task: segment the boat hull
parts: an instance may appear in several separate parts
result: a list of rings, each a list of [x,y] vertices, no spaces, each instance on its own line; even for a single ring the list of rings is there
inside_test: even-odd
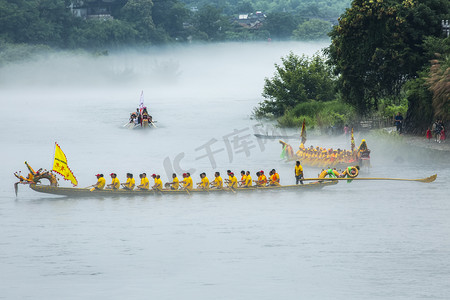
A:
[[[267,191],[282,191],[280,190],[297,191],[319,189],[323,188],[323,187],[337,184],[337,181],[324,181],[322,182],[314,182],[301,185],[272,186],[264,187],[240,188],[232,190],[228,188],[220,189],[211,189],[207,191],[199,189],[193,189],[188,192],[185,190],[169,190],[163,189],[162,191],[146,190],[123,190],[125,189],[115,190],[108,189],[91,191],[88,189],[76,188],[58,187],[46,185],[41,185],[31,184],[30,188],[38,192],[50,194],[77,197],[116,196],[153,196],[157,195],[196,194],[209,194],[232,193],[264,192]]]

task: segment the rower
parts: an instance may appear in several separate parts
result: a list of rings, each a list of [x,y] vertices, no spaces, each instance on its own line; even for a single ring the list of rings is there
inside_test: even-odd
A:
[[[237,178],[235,177],[233,172],[231,172],[230,175],[229,180],[228,178],[227,184],[229,188],[233,189],[237,188]]]
[[[248,188],[252,187],[252,178],[250,174],[250,171],[247,171],[246,173],[246,177],[244,186],[242,187]]]
[[[170,187],[171,190],[177,190],[179,187],[179,179],[177,177],[176,173],[173,173],[172,175],[173,181],[168,183],[167,183]]]
[[[302,185],[304,181],[300,180],[304,178],[303,172],[303,168],[300,163],[300,161],[296,161],[295,170],[296,185],[297,184],[299,184],[299,181]]]
[[[133,178],[133,174],[129,173],[127,173],[126,176],[127,176],[127,180],[125,184],[121,184],[123,188],[123,189],[128,190],[133,190],[135,187],[135,179]]]
[[[147,177],[146,178],[146,173],[143,173],[139,175],[141,179],[140,183],[141,184],[136,187],[140,190],[149,190],[149,181]]]
[[[185,184],[187,184],[183,187],[188,190],[192,190],[193,188],[193,181],[190,175],[190,173],[186,173]]]
[[[104,179],[103,174],[96,174],[97,179],[97,183],[94,185],[93,186],[91,190],[89,191],[100,190],[104,189],[106,182],[105,177]]]
[[[277,182],[279,185],[280,181],[280,177],[278,173],[277,173],[275,169],[272,169],[272,173],[274,177],[276,183]]]
[[[246,180],[246,174],[244,170],[242,170],[241,173],[241,179],[242,180],[238,181],[239,186],[245,186]]]
[[[112,180],[111,184],[109,184],[106,186],[110,189],[117,190],[120,188],[120,183],[116,173],[111,173],[110,175],[112,179]]]
[[[196,184],[198,185],[197,189],[209,190],[209,180],[206,176],[206,173],[202,173],[200,174],[201,182]]]
[[[267,179],[265,175],[263,170],[262,170],[259,172],[260,174],[258,178],[257,186],[262,187],[266,186],[267,182]]]
[[[269,186],[277,186],[280,184],[277,181],[277,177],[275,171],[273,170],[272,169],[269,173],[270,177],[269,175]]]
[[[223,187],[223,181],[220,175],[220,172],[215,172],[215,180],[210,184],[211,186],[211,188],[222,189]]]
[[[162,190],[162,183],[159,177],[159,175],[154,174],[153,173],[151,177],[154,179],[154,185],[152,187],[153,190],[160,190],[158,191]]]

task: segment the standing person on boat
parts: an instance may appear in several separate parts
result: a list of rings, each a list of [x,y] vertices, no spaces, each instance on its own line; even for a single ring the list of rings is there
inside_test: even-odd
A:
[[[178,190],[179,188],[179,179],[177,177],[176,173],[173,173],[172,176],[172,182],[167,183],[170,187],[171,190]]]
[[[220,175],[220,172],[215,172],[215,179],[212,183],[211,181],[211,188],[222,189],[223,187],[223,181]]]
[[[140,185],[139,185],[136,187],[140,190],[149,190],[149,180],[146,176],[146,173],[142,173],[141,175],[140,173],[141,182],[140,180]]]
[[[303,168],[300,163],[300,161],[296,161],[295,170],[296,185],[297,184],[303,184],[303,182],[304,181],[300,180],[304,178],[303,172]]]
[[[252,178],[250,174],[250,171],[247,171],[246,174],[244,187],[247,188],[253,187],[252,186]]]
[[[94,185],[93,186],[91,190],[89,191],[100,190],[104,189],[106,182],[105,177],[104,179],[103,174],[98,174],[96,175],[97,179],[97,183]]]
[[[242,170],[241,173],[241,179],[242,180],[238,181],[238,185],[240,186],[244,186],[246,183],[246,174],[244,170]]]
[[[120,188],[120,183],[116,173],[111,173],[110,175],[112,179],[112,180],[111,184],[109,184],[106,186],[110,189],[117,190]]]
[[[135,179],[133,178],[133,174],[129,173],[127,173],[126,176],[127,176],[127,180],[125,184],[122,184],[123,188],[123,189],[128,190],[133,190],[135,187]]]

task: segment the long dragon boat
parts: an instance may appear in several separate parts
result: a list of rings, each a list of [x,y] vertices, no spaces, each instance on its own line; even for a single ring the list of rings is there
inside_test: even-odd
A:
[[[78,188],[62,187],[39,184],[31,184],[29,185],[32,190],[43,193],[50,194],[77,197],[84,197],[125,196],[146,196],[169,195],[209,194],[232,193],[264,192],[269,191],[297,191],[321,189],[326,186],[336,185],[338,181],[329,181],[325,180],[320,182],[319,181],[296,185],[285,185],[260,187],[242,188],[242,187],[233,189],[229,188],[203,190],[205,189],[198,189],[186,190],[182,189],[174,190],[167,189],[157,190],[133,190],[117,189],[119,190],[106,189],[90,191],[88,188]]]
[[[351,150],[339,149],[316,147],[310,146],[309,148],[305,147],[306,137],[305,121],[303,121],[301,133],[301,143],[298,150],[295,153],[292,146],[281,140],[279,142],[282,146],[282,157],[285,157],[289,161],[299,160],[303,166],[322,168],[344,168],[356,165],[357,164],[361,166],[361,168],[366,167],[366,168],[370,167],[370,152],[364,139],[362,140],[361,145],[356,149],[355,144],[353,129],[351,131]]]

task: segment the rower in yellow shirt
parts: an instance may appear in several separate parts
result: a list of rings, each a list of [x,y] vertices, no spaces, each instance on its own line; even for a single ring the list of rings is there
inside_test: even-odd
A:
[[[116,173],[111,173],[110,175],[112,179],[111,185],[110,183],[109,185],[108,183],[107,188],[115,190],[118,190],[120,187],[120,183]]]
[[[240,186],[244,186],[246,182],[246,173],[243,169],[241,172],[241,179],[242,180],[238,181],[238,185]]]
[[[171,190],[178,190],[179,188],[179,179],[178,179],[176,174],[174,172],[172,175],[173,181],[169,183],[165,184],[168,185],[169,185]]]
[[[201,182],[196,184],[198,185],[197,189],[209,190],[209,180],[206,176],[206,173],[202,173],[200,174]]]
[[[153,190],[157,190],[161,191],[162,189],[162,182],[159,175],[153,174],[152,177],[154,180],[154,185],[152,187]]]
[[[222,189],[223,187],[223,181],[221,177],[219,172],[215,172],[215,179],[212,183],[211,181],[211,188]]]
[[[252,187],[252,178],[249,171],[246,172],[246,177],[244,186],[243,187],[247,188]]]
[[[92,191],[96,190],[100,190],[104,189],[106,182],[105,177],[104,179],[103,174],[98,174],[96,175],[97,179],[97,183],[89,190]]]
[[[133,190],[135,187],[135,179],[133,178],[133,174],[129,173],[127,173],[127,180],[125,184],[121,184],[123,188],[123,189],[128,190]]]
[[[136,187],[140,190],[149,190],[149,181],[147,177],[146,178],[146,173],[142,173],[141,175],[140,173],[141,182],[140,180],[140,185],[139,185]]]
[[[267,182],[267,179],[265,175],[263,170],[259,171],[261,172],[257,172],[259,173],[258,177],[257,184],[258,187],[262,187],[266,186]]]
[[[237,187],[238,182],[236,177],[235,177],[233,172],[231,172],[230,175],[229,179],[227,183],[228,187],[233,188],[231,189],[236,189]]]
[[[186,184],[185,188],[189,190],[192,190],[193,188],[193,181],[190,175],[190,173],[186,173]]]

